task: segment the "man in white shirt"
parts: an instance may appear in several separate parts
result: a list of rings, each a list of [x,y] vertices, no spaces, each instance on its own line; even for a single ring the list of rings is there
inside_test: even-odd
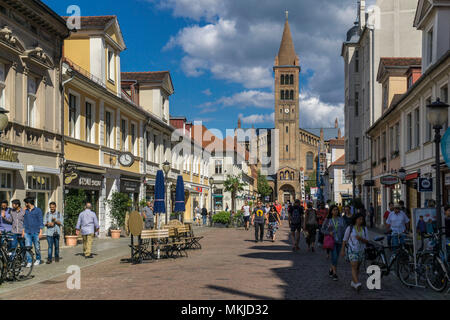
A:
[[[386,221],[388,231],[390,231],[392,235],[392,244],[394,248],[398,247],[399,243],[404,243],[405,237],[404,233],[407,229],[408,224],[410,221],[404,212],[400,210],[400,205],[396,205],[393,213],[391,213]]]
[[[248,201],[245,201],[245,203],[243,207],[242,208],[244,220],[245,225],[245,229],[248,231],[249,230],[249,226],[251,213],[251,209],[249,205],[248,206]]]

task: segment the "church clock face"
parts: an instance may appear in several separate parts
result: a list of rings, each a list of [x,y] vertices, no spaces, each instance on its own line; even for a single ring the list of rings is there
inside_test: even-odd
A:
[[[286,108],[285,111],[286,114],[289,114],[290,113],[290,109]]]

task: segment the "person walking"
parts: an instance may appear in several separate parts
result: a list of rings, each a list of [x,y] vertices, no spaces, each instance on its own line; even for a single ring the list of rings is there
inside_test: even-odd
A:
[[[331,251],[331,266],[329,271],[329,275],[334,281],[338,281],[337,269],[339,256],[341,251],[344,235],[346,228],[346,224],[343,218],[340,214],[339,210],[337,206],[333,205],[330,209],[330,212],[328,217],[325,221],[323,225],[322,230],[325,236],[331,236],[334,241],[334,245]]]
[[[153,230],[155,226],[155,214],[153,208],[152,202],[151,201],[147,201],[146,206],[144,207],[142,212],[142,216],[144,220],[144,226],[146,230]]]
[[[351,209],[349,205],[346,205],[344,208],[344,213],[343,218],[345,222],[346,226],[347,227],[353,225],[353,219],[354,215],[352,214]]]
[[[264,237],[265,215],[266,217],[265,209],[262,205],[262,201],[258,201],[256,207],[253,212],[252,219],[252,225],[254,225],[255,229],[255,242],[257,243],[258,241],[263,242],[264,238]]]
[[[48,253],[47,264],[51,264],[53,261],[53,247],[55,254],[55,262],[59,264],[60,256],[60,247],[59,245],[61,233],[61,228],[63,225],[63,217],[61,213],[56,210],[57,206],[55,202],[50,202],[49,207],[50,211],[46,213],[44,221],[45,225],[47,229],[46,232],[46,236],[48,244]]]
[[[312,203],[308,201],[307,208],[305,215],[304,224],[303,228],[307,233],[306,241],[308,246],[308,251],[315,252],[315,244],[316,234],[318,226],[318,220],[316,211],[313,207]]]
[[[373,203],[370,203],[369,211],[370,219],[370,228],[373,229],[374,227],[375,210],[375,207],[374,209]]]
[[[301,231],[302,227],[302,218],[304,213],[304,209],[301,205],[300,201],[296,200],[293,206],[289,208],[289,214],[288,218],[289,224],[291,230],[291,234],[293,243],[293,251],[295,252],[299,250],[300,250],[299,244]]]
[[[351,264],[352,272],[352,276],[351,287],[360,292],[362,285],[359,280],[360,267],[365,258],[365,249],[369,239],[368,232],[367,228],[363,226],[363,222],[364,218],[362,214],[356,214],[353,219],[352,225],[348,226],[345,233],[344,237],[343,244],[341,251],[341,256],[345,257],[346,253],[345,252],[347,248],[347,258]]]
[[[204,206],[201,211],[202,221],[202,225],[203,227],[207,226],[207,220],[208,212],[205,206]]]
[[[35,206],[35,200],[32,198],[26,198],[24,201],[26,207],[23,224],[24,230],[22,233],[22,237],[25,238],[25,243],[26,247],[30,247],[34,246],[36,259],[34,266],[39,266],[41,263],[40,240],[42,237],[42,231],[44,227],[43,218],[43,214],[41,209]],[[28,260],[27,268],[31,267],[32,261],[31,255],[27,254],[27,262]]]
[[[8,207],[9,203],[5,200],[1,202],[1,207],[0,226],[0,233],[6,233],[11,232],[12,228],[11,208]]]
[[[21,248],[25,248],[25,241],[23,237],[22,237],[24,229],[23,224],[24,222],[25,210],[21,208],[21,204],[20,200],[12,200],[12,209],[11,213],[12,223],[12,236],[13,240],[10,247],[12,249],[16,249],[19,244]]]
[[[91,251],[92,251],[92,245],[95,235],[99,230],[99,225],[98,221],[97,216],[92,210],[92,203],[87,203],[85,207],[85,211],[81,212],[78,219],[76,227],[76,232],[77,236],[81,233],[83,237],[83,254],[86,259],[93,258]]]
[[[251,209],[248,203],[248,201],[245,201],[244,206],[242,207],[244,223],[245,225],[245,230],[247,231],[249,230],[250,216],[251,215],[250,211]]]
[[[275,206],[273,206],[269,212],[266,217],[266,219],[268,223],[268,232],[269,238],[273,241],[271,242],[275,242],[276,238],[276,233],[278,229],[278,227],[280,223],[280,217],[277,211]]]
[[[404,233],[406,232],[409,225],[410,220],[402,210],[401,212],[401,205],[399,204],[394,206],[394,212],[390,214],[386,222],[387,229],[391,236],[391,243],[393,251],[397,251],[399,245],[404,243],[405,239]]]
[[[329,210],[325,208],[323,204],[321,204],[317,212],[318,226],[319,233],[318,242],[319,244],[323,245],[324,235],[322,232],[322,228],[323,224],[326,219],[328,215]]]

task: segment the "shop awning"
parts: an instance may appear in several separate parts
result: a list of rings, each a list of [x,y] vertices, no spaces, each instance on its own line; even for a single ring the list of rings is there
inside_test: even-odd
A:
[[[37,166],[32,165],[28,165],[27,168],[27,172],[32,172],[48,174],[54,175],[58,175],[61,173],[60,169],[51,168],[47,167]]]
[[[24,170],[24,168],[25,168],[23,164],[19,163],[4,161],[0,161],[0,169],[4,169],[19,170]]]

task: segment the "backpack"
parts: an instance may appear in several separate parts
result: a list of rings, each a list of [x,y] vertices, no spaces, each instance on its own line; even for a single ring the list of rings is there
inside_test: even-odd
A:
[[[293,206],[295,207],[292,207],[291,222],[291,223],[296,225],[301,224],[301,220],[302,212],[301,208],[297,206]]]
[[[306,223],[307,225],[316,226],[317,226],[317,218],[316,211],[313,209],[309,210],[308,211],[308,217]]]

